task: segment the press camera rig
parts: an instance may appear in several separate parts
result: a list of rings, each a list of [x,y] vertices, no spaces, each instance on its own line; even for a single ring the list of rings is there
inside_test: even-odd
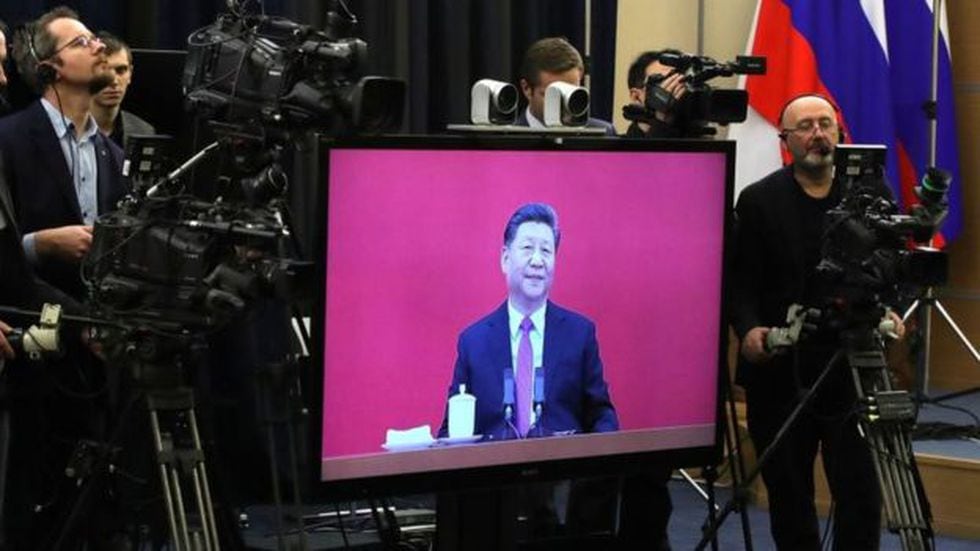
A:
[[[894,389],[884,352],[884,339],[896,330],[895,316],[887,315],[887,303],[900,299],[904,287],[944,285],[947,274],[945,252],[910,245],[916,241],[928,241],[938,229],[947,212],[950,174],[936,168],[929,168],[915,192],[920,202],[901,215],[886,191],[883,174],[885,146],[840,146],[835,151],[835,185],[843,194],[839,205],[827,212],[821,260],[817,268],[818,276],[826,286],[825,298],[817,308],[794,305],[789,308],[786,327],[771,329],[766,340],[767,348],[776,352],[795,345],[815,330],[835,331],[841,347],[815,385],[839,362],[845,362],[851,371],[857,398],[858,426],[870,449],[884,504],[887,528],[898,534],[904,550],[920,551],[933,549],[930,511],[912,451],[910,432],[916,418],[916,408],[908,391]]]
[[[930,241],[948,212],[947,194],[951,179],[950,174],[936,167],[929,168],[914,193],[920,202],[911,206],[907,214],[902,214],[887,192],[883,174],[885,147],[880,145],[838,145],[835,151],[835,186],[841,190],[842,198],[838,206],[827,212],[821,260],[817,268],[818,274],[839,295],[861,299],[877,298],[895,300],[903,286],[935,286],[945,284],[948,276],[948,263],[945,252],[916,244]]]
[[[176,549],[220,549],[221,543],[211,497],[189,375],[206,356],[210,336],[233,320],[242,319],[258,304],[272,302],[287,310],[313,292],[312,263],[302,258],[292,231],[288,207],[289,182],[282,158],[308,132],[333,135],[394,130],[400,127],[405,85],[400,81],[379,77],[360,77],[368,53],[365,42],[342,35],[353,25],[352,15],[330,14],[331,28],[322,31],[284,19],[246,13],[233,1],[234,10],[189,37],[183,84],[187,104],[199,119],[209,121],[217,139],[174,169],[168,138],[131,136],[125,166],[133,189],[114,212],[100,217],[95,223],[92,247],[81,269],[89,293],[90,315],[100,321],[99,341],[108,362],[124,368],[149,413],[171,544]],[[208,192],[197,189],[191,175],[196,165],[215,156],[221,159],[217,185],[208,181]],[[68,542],[81,527],[87,499],[80,497],[60,538]],[[94,494],[91,484],[81,494]]]
[[[649,123],[655,121],[657,111],[667,113],[673,117],[671,125],[679,130],[682,137],[697,137],[713,135],[717,132],[708,123],[725,124],[745,121],[749,96],[745,90],[714,88],[707,83],[714,78],[745,74],[766,74],[766,58],[756,56],[738,56],[734,62],[719,62],[710,57],[674,52],[664,52],[657,59],[662,64],[673,68],[672,73],[652,75],[645,80],[645,105],[628,105],[623,108],[624,117],[630,120]],[[661,83],[672,74],[682,74],[685,93],[679,100],[669,92],[661,87]]]

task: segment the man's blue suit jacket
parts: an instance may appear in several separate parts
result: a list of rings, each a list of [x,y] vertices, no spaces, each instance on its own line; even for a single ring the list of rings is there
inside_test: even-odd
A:
[[[12,194],[20,230],[25,233],[61,226],[83,224],[83,219],[69,168],[49,118],[39,100],[23,110],[0,119],[0,151],[4,157],[3,173]],[[97,195],[99,213],[110,212],[129,189],[121,173],[123,153],[119,147],[97,131],[95,138],[98,180]],[[35,268],[40,277],[76,298],[82,298],[84,290],[79,273],[79,264],[46,258]]]
[[[604,378],[594,323],[585,317],[549,302],[546,309],[544,347],[542,360],[544,372],[544,403],[541,417],[531,434],[544,436],[560,433],[605,432],[618,430],[618,421]],[[504,419],[503,407],[504,370],[512,370],[512,361],[507,306],[506,302],[492,313],[465,329],[458,339],[458,352],[448,396],[456,394],[460,384],[466,384],[467,392],[476,396],[475,434],[481,434],[488,439],[507,439],[517,437]],[[439,435],[447,436],[448,422],[445,415]]]
[[[604,120],[590,117],[587,121],[585,127],[590,128],[601,128],[605,130],[605,135],[608,136],[614,137],[618,136],[614,126],[610,123]],[[515,126],[529,127],[529,123],[527,117],[527,111],[525,109],[520,111],[520,113],[515,121]]]

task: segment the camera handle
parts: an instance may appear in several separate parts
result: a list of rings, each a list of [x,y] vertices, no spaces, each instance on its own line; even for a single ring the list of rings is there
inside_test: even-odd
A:
[[[221,139],[213,142],[194,155],[147,190],[146,197],[154,197],[166,188],[171,186],[174,182],[211,155],[213,151],[219,147],[223,142]]]

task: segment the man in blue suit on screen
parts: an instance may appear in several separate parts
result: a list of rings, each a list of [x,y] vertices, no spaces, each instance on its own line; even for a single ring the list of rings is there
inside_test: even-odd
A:
[[[604,378],[594,322],[548,301],[561,236],[556,211],[547,204],[531,203],[520,207],[506,224],[500,260],[508,291],[508,300],[493,312],[464,330],[458,339],[458,354],[449,391],[450,397],[460,391],[461,385],[476,398],[474,434],[483,435],[484,441],[619,430],[618,421]],[[448,414],[440,430],[440,437],[447,436]]]

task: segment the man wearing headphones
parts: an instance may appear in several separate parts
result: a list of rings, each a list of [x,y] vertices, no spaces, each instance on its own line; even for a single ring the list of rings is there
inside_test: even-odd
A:
[[[22,265],[24,274],[32,271],[56,288],[79,300],[85,294],[79,268],[92,243],[92,225],[98,215],[110,210],[127,191],[121,173],[122,150],[100,133],[91,111],[92,96],[111,81],[102,43],[90,32],[73,11],[62,7],[49,11],[12,38],[12,55],[24,80],[41,98],[21,111],[0,119],[0,177],[9,188],[14,244],[4,257],[21,259],[17,264],[4,262],[1,272]],[[101,439],[105,407],[106,369],[76,342],[71,341],[66,357],[39,369],[6,370],[7,383],[10,390],[11,432],[10,461],[6,507],[7,544],[12,548],[41,548],[59,536],[57,528],[70,508],[73,495],[63,474],[78,441]],[[94,516],[85,526],[86,540],[99,541],[112,524]],[[9,297],[15,291],[0,284],[0,294]],[[28,293],[24,283],[17,298]]]
[[[4,174],[13,196],[17,220],[23,233],[24,252],[42,278],[76,298],[85,294],[79,274],[79,263],[91,247],[93,222],[98,215],[111,209],[126,191],[121,172],[122,150],[101,134],[90,111],[93,94],[111,82],[103,46],[70,9],[60,7],[47,12],[14,38],[12,52],[20,73],[28,84],[41,96],[38,102],[19,112],[0,120],[0,149],[5,159]]]
[[[763,453],[796,405],[801,391],[811,386],[840,345],[835,331],[819,330],[798,344],[798,354],[777,355],[764,344],[771,327],[784,326],[787,309],[792,303],[817,306],[825,295],[815,269],[821,257],[825,212],[840,203],[842,193],[833,183],[834,149],[843,138],[837,108],[828,98],[817,94],[805,94],[788,101],[780,117],[780,137],[793,162],[744,189],[738,199],[732,323],[741,344],[735,382],[746,390],[748,430],[757,451]],[[814,498],[813,468],[818,447],[822,453],[824,468],[834,501],[834,548],[851,550],[878,549],[880,534],[880,497],[870,451],[858,432],[854,410],[855,392],[849,369],[841,365],[830,374],[785,439],[778,444],[762,472],[768,495],[772,534],[779,550],[817,550],[821,548]],[[898,334],[905,332],[898,319]],[[883,185],[880,193],[889,194]]]

